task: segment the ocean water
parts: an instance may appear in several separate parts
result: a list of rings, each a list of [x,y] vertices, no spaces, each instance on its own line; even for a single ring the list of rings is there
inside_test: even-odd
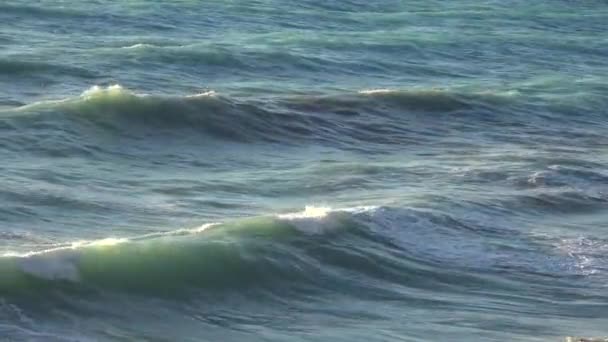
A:
[[[184,0],[158,1],[0,0],[0,341],[559,341],[570,335],[596,336],[608,334],[608,5],[604,0],[499,1],[327,0]]]

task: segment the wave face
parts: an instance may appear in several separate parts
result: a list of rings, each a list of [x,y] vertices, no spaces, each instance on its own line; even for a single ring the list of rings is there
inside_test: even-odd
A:
[[[73,291],[80,287],[89,287],[104,291],[109,290],[169,293],[189,288],[232,291],[244,288],[274,286],[278,283],[306,285],[307,280],[315,284],[312,265],[303,257],[307,249],[313,247],[307,240],[317,235],[319,239],[331,238],[331,234],[347,234],[357,215],[364,214],[363,208],[332,212],[327,209],[310,208],[302,214],[282,215],[238,220],[232,223],[210,224],[198,228],[148,234],[130,238],[109,238],[93,241],[82,241],[38,251],[5,254],[2,260],[3,272],[3,292],[21,294],[34,290],[38,292],[50,291],[54,288],[62,288],[67,291]],[[310,215],[311,210],[319,212]]]
[[[603,281],[607,278],[604,253],[608,244],[601,240],[557,240],[521,235],[519,247],[493,246],[488,243],[497,236],[514,233],[475,226],[440,213],[385,207],[363,207],[339,209],[308,207],[303,212],[251,218],[204,225],[197,228],[147,234],[129,238],[108,238],[91,241],[80,241],[22,253],[5,253],[0,259],[3,276],[0,285],[4,298],[23,300],[31,297],[60,302],[57,296],[66,295],[92,296],[96,293],[136,293],[187,300],[202,290],[216,293],[265,292],[297,297],[307,293],[340,293],[344,296],[356,298],[390,298],[416,306],[418,301],[431,301],[435,291],[441,291],[447,302],[455,301],[470,286],[485,286],[516,295],[523,280],[535,289],[542,298],[534,298],[530,293],[517,301],[556,300],[560,295],[551,291],[552,286],[573,284],[587,278]]]
[[[376,0],[152,1],[0,0],[0,341],[246,341],[333,342],[436,341],[557,341],[569,336],[601,336],[606,334],[608,267],[606,218],[608,207],[608,50],[605,37],[608,14],[605,1],[450,1]]]

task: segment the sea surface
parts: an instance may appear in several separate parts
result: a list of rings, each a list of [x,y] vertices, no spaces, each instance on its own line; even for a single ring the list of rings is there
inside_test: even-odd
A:
[[[603,0],[500,1],[496,0],[415,1],[411,0],[127,0],[0,0],[0,341],[367,341],[560,341],[570,335],[596,336],[608,334],[608,3]]]

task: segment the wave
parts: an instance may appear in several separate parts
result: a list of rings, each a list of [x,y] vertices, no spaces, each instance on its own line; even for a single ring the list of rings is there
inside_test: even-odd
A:
[[[308,207],[303,213],[258,217],[231,222],[206,224],[196,228],[154,233],[128,238],[108,238],[91,241],[80,241],[57,245],[50,248],[23,253],[7,252],[0,259],[0,268],[4,276],[0,279],[0,288],[6,293],[26,293],[30,290],[44,288],[64,288],[72,284],[122,290],[169,290],[191,286],[212,289],[237,287],[243,285],[249,286],[281,279],[308,278],[307,272],[297,271],[301,267],[299,258],[293,250],[295,241],[301,241],[303,236],[321,234],[334,229],[347,229],[339,223],[350,216],[369,211],[373,208],[329,209]]]
[[[24,5],[0,4],[0,13],[11,15],[41,17],[46,19],[51,18],[58,18],[62,19],[67,18],[84,18],[91,16],[87,13],[68,9],[63,7],[57,8],[50,8],[39,6]]]
[[[8,59],[0,59],[0,74],[15,76],[31,75],[48,74],[52,76],[64,75],[88,79],[96,77],[95,73],[85,69],[77,67],[51,63],[47,62],[15,60],[15,57]]]
[[[109,58],[124,58],[124,56],[131,56],[143,63],[150,63],[156,65],[179,65],[187,69],[193,74],[206,75],[210,72],[219,76],[227,72],[232,73],[238,72],[249,77],[254,77],[254,75],[270,73],[274,74],[278,72],[287,75],[292,75],[299,70],[309,73],[316,73],[323,74],[328,73],[350,75],[364,73],[376,73],[401,67],[390,60],[378,59],[360,61],[348,60],[339,61],[327,56],[303,53],[294,49],[285,49],[284,46],[269,49],[249,47],[221,46],[207,42],[148,42],[127,42],[118,48],[102,49]],[[208,66],[204,70],[200,70],[202,65]]]
[[[329,142],[348,143],[359,141],[386,144],[395,144],[415,141],[411,134],[417,122],[404,120],[404,115],[421,113],[433,115],[480,111],[488,107],[494,108],[502,102],[509,101],[508,97],[490,94],[463,94],[447,90],[434,89],[426,90],[396,90],[368,91],[320,96],[309,96],[271,97],[264,99],[233,99],[211,91],[189,96],[169,96],[137,94],[118,85],[104,87],[93,87],[78,97],[55,101],[40,102],[4,111],[13,120],[29,121],[29,125],[35,126],[40,120],[63,120],[62,125],[83,123],[101,130],[128,135],[142,129],[162,130],[189,129],[211,136],[240,141],[273,141],[290,142],[315,139]]]
[[[560,240],[552,252],[531,241],[518,252],[510,248],[511,255],[492,249],[475,230],[454,219],[438,213],[387,207],[361,207],[337,209],[308,207],[303,212],[256,217],[203,225],[197,228],[155,233],[128,238],[108,238],[92,241],[80,241],[24,253],[7,253],[0,257],[0,289],[5,296],[43,294],[49,291],[134,291],[140,294],[151,293],[169,295],[189,290],[224,291],[244,289],[274,289],[306,288],[319,291],[324,290],[352,289],[361,295],[396,287],[430,288],[457,285],[456,281],[466,284],[487,281],[479,277],[481,273],[504,277],[504,268],[547,274],[557,279],[584,270],[584,275],[597,275],[596,263],[588,263],[579,268],[582,260],[598,257],[580,245],[575,254],[559,253],[563,246]],[[585,244],[594,247],[606,244],[595,242]],[[510,271],[508,277],[517,275],[517,271]],[[498,278],[491,281],[500,283]]]
[[[158,47],[157,45],[145,43],[134,43],[136,44],[121,47],[121,48],[126,49],[134,49],[149,48]]]
[[[608,205],[608,176],[604,167],[595,160],[586,160],[584,154],[575,154],[570,153],[562,156],[552,155],[548,157],[536,156],[531,157],[528,161],[534,164],[531,170],[516,170],[493,166],[470,167],[453,169],[459,181],[482,186],[500,186],[507,191],[499,199],[495,199],[490,202],[480,202],[481,205],[498,206],[508,210],[510,215],[523,212],[537,214],[541,213],[545,215],[587,213],[605,210]],[[501,154],[500,159],[504,161],[510,157]],[[535,170],[535,166],[542,166]]]

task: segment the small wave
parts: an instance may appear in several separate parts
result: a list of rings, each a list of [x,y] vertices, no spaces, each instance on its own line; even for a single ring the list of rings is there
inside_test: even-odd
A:
[[[97,76],[94,72],[74,66],[69,66],[60,64],[56,64],[48,62],[15,60],[14,58],[12,59],[0,59],[0,74],[24,76],[25,75],[30,76],[30,75],[34,76],[42,74],[49,74],[53,76],[69,76],[78,77],[86,79],[90,79]]]
[[[128,45],[120,46],[121,49],[134,50],[142,50],[147,49],[151,50],[158,49],[175,49],[186,48],[190,46],[187,45],[176,44],[172,42],[164,41],[154,41],[156,42],[139,43],[135,43]]]
[[[600,186],[608,183],[608,176],[603,172],[589,169],[569,167],[558,165],[552,165],[541,171],[536,171],[526,179],[525,184],[526,184],[532,187],[562,187],[567,186],[575,188],[584,188]]]
[[[208,90],[210,91],[203,91],[203,92],[191,95],[187,95],[186,98],[206,97],[213,97],[218,95],[218,93],[217,92],[213,90]]]
[[[45,18],[77,18],[84,19],[91,16],[89,13],[73,10],[63,7],[56,6],[51,8],[46,6],[37,6],[29,4],[14,5],[1,3],[0,6],[0,11],[5,13],[23,16],[29,16]]]
[[[137,43],[132,45],[126,46],[121,47],[124,49],[135,49],[152,47],[156,47],[156,45],[144,43]]]
[[[381,89],[376,89],[362,90],[358,92],[361,94],[371,95],[374,94],[384,94],[394,92],[396,91],[389,89],[383,88]]]
[[[501,201],[501,206],[518,212],[547,213],[565,214],[570,213],[587,213],[604,210],[608,207],[608,193],[601,190],[593,189],[588,190],[582,189],[567,189],[532,191],[526,191],[511,198]]]
[[[505,206],[520,210],[546,211],[564,213],[589,212],[605,209],[608,205],[608,177],[603,171],[592,168],[572,167],[557,165],[551,165],[542,170],[535,171],[528,175],[509,178],[519,189],[520,193],[512,200],[504,201]]]
[[[371,89],[359,91],[355,94],[346,94],[338,96],[303,97],[286,99],[285,104],[290,108],[301,110],[327,110],[334,113],[343,112],[350,108],[355,108],[354,113],[369,112],[373,113],[385,109],[448,113],[471,108],[481,102],[487,103],[493,100],[492,95],[478,94],[462,94],[446,90],[425,89],[415,90]]]

